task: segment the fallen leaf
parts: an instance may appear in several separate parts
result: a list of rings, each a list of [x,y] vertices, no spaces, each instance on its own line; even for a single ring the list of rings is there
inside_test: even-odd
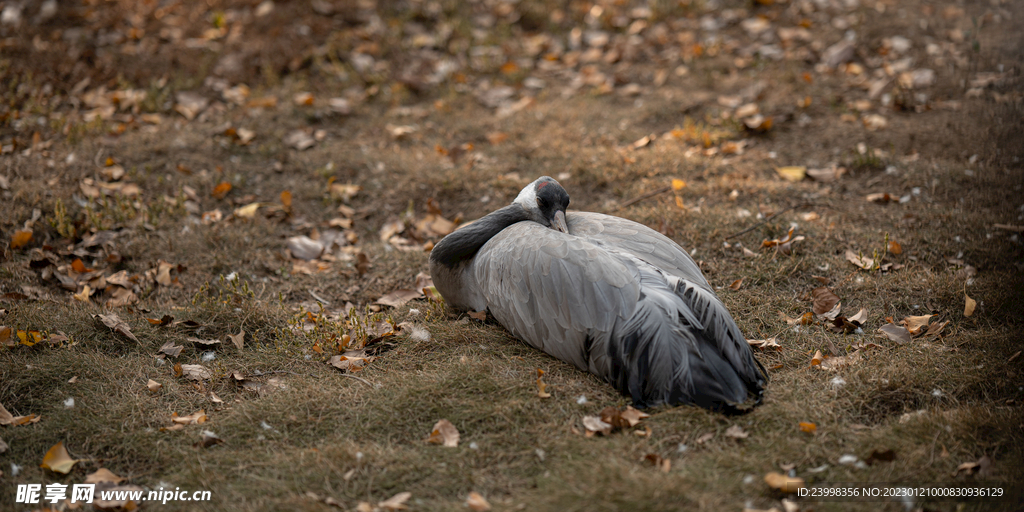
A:
[[[872,258],[861,256],[855,253],[851,250],[847,250],[845,254],[846,259],[857,266],[861,268],[866,270],[870,270],[874,268],[875,262]]]
[[[216,185],[211,194],[211,196],[217,199],[222,199],[229,193],[232,187],[231,183],[227,182],[221,182]]]
[[[409,508],[403,504],[411,498],[412,494],[411,492],[401,492],[384,501],[378,502],[378,507],[388,510],[401,510]]]
[[[93,317],[98,320],[111,329],[137,342],[141,343],[131,331],[129,326],[114,313],[107,314],[98,314]]]
[[[328,363],[342,371],[355,372],[361,370],[367,362],[366,358],[360,357],[352,357],[341,355],[335,355],[329,359]]]
[[[695,440],[695,444],[703,444],[709,441],[715,437],[715,433],[711,432],[702,435]]]
[[[85,303],[91,302],[89,298],[93,291],[88,284],[83,285],[81,292],[72,295],[73,299],[83,302],[87,302]]]
[[[33,239],[33,231],[30,229],[22,229],[20,230],[16,230],[12,236],[10,243],[10,249],[18,249],[28,244]]]
[[[796,318],[790,318],[780,312],[780,316],[786,321],[788,325],[808,325],[812,323],[814,316],[813,312],[808,312]]]
[[[770,472],[765,475],[764,480],[771,488],[787,493],[795,493],[805,486],[803,478],[789,477],[779,472]]]
[[[743,428],[738,425],[731,425],[724,433],[725,436],[737,439],[744,439],[750,436],[749,434],[743,430]]]
[[[148,379],[147,386],[150,392],[155,392],[162,388],[162,384],[152,379]]]
[[[294,130],[284,137],[283,141],[286,145],[290,146],[299,151],[302,151],[310,148],[316,144],[316,140],[303,130]]]
[[[68,474],[72,468],[78,461],[71,458],[62,442],[59,442],[50,448],[44,456],[40,467],[46,469],[59,473]]]
[[[670,459],[664,458],[659,455],[655,453],[652,453],[645,455],[644,460],[651,464],[662,472],[666,473],[670,472],[671,468],[671,463]]]
[[[867,319],[867,313],[865,308],[861,308],[856,314],[852,316],[847,318],[848,321],[855,324],[859,326],[864,324]]]
[[[115,474],[109,470],[101,467],[100,469],[88,475],[86,475],[84,483],[89,484],[96,484],[105,482],[109,483],[118,484],[126,480],[126,479]]]
[[[841,356],[825,358],[818,366],[819,369],[826,370],[835,370],[841,367],[849,365],[860,361],[861,357],[859,350],[847,356]]]
[[[965,300],[964,317],[970,317],[974,314],[977,304],[975,300],[970,297],[965,293]]]
[[[200,442],[196,444],[204,448],[208,448],[215,445],[224,443],[224,440],[222,439],[213,432],[208,430],[202,430],[200,434],[201,435]]]
[[[206,422],[208,418],[204,409],[202,409],[186,416],[180,416],[176,413],[172,413],[171,419],[173,423],[185,425],[196,424],[201,424]]]
[[[470,492],[466,500],[466,505],[472,510],[476,512],[485,512],[491,510],[491,506],[487,500],[483,496],[476,492]]]
[[[332,181],[329,185],[329,191],[332,196],[345,202],[349,201],[362,190],[361,186],[353,184],[344,184],[336,183]]]
[[[874,193],[866,196],[865,198],[867,201],[881,204],[890,203],[888,202],[898,201],[899,196],[886,193]]]
[[[204,380],[212,378],[212,373],[207,369],[201,365],[183,364],[185,365],[181,365],[182,376],[192,380]]]
[[[226,335],[238,350],[243,350],[244,343],[245,331],[240,329],[240,333],[235,335],[230,334]]]
[[[891,449],[883,450],[879,450],[875,449],[865,460],[865,462],[870,465],[874,464],[876,462],[891,462],[895,460],[896,456],[895,451]]]
[[[680,179],[675,179],[675,178],[671,180],[671,185],[673,190],[677,191],[681,190],[686,187],[686,182]]]
[[[627,405],[624,411],[619,415],[628,425],[630,427],[637,425],[642,419],[650,417],[650,415]]]
[[[178,357],[184,347],[176,344],[172,341],[169,341],[163,344],[159,350],[159,352],[171,357]]]
[[[817,366],[821,364],[824,359],[824,357],[821,351],[817,350],[813,356],[810,365],[813,366]]]
[[[803,432],[812,434],[816,433],[817,427],[815,423],[807,422],[799,422],[798,427]]]
[[[547,385],[542,381],[542,377],[545,372],[541,369],[537,369],[537,376],[536,382],[538,390],[538,397],[543,398],[547,398],[552,397],[550,393],[546,392]]]
[[[798,182],[804,179],[808,169],[804,166],[785,166],[783,167],[776,167],[775,170],[780,177],[792,182]]]
[[[732,282],[732,284],[728,287],[732,290],[737,291],[741,288],[743,280],[743,278],[741,278]]]
[[[781,346],[777,342],[776,337],[766,339],[762,340],[747,340],[747,343],[752,347],[761,349],[774,348],[781,349]]]
[[[473,312],[471,311],[466,313],[468,316],[478,321],[482,322],[486,321],[487,315],[486,309],[485,311]]]
[[[400,289],[387,294],[377,300],[375,303],[396,308],[400,307],[411,300],[424,297],[422,293],[416,290]]]
[[[233,211],[233,215],[238,218],[245,218],[250,219],[254,217],[257,211],[262,204],[258,202],[254,202],[238,208]]]
[[[900,343],[907,343],[911,341],[911,336],[905,327],[895,325],[895,324],[890,323],[880,327],[877,332],[880,332],[891,340]]]
[[[836,305],[839,304],[840,298],[831,291],[828,287],[823,286],[811,290],[812,306],[812,311],[817,315],[825,315],[831,312]]]
[[[917,335],[921,333],[923,328],[927,327],[934,314],[928,315],[905,317],[903,321],[901,321],[901,325],[905,326],[910,335]]]
[[[599,433],[603,435],[607,435],[611,433],[612,425],[605,422],[598,416],[588,416],[583,416],[582,421],[583,425],[586,431],[586,436],[591,437]]]
[[[430,435],[427,440],[430,443],[443,445],[445,447],[457,447],[460,439],[460,434],[456,427],[449,421],[445,419],[440,419],[434,426]]]

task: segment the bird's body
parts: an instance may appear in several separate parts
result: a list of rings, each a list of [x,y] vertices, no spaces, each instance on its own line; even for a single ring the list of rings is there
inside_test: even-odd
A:
[[[544,177],[529,185],[514,203],[448,235],[432,250],[430,266],[436,288],[451,306],[460,310],[487,311],[515,336],[553,356],[599,376],[630,396],[638,406],[662,404],[695,404],[706,408],[734,410],[753,399],[759,401],[765,378],[746,340],[691,258],[676,243],[641,224],[608,215],[578,212],[564,213],[569,197],[554,180]]]

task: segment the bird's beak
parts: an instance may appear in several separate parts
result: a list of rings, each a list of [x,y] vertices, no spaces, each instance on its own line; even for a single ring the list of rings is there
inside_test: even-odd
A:
[[[551,222],[551,228],[564,233],[568,233],[568,229],[566,224],[564,211],[558,210],[555,214]]]

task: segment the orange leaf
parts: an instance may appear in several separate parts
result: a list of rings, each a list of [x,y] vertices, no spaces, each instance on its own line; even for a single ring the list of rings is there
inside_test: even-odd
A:
[[[218,199],[223,199],[228,193],[232,189],[232,185],[228,182],[220,182],[214,189],[211,195]]]
[[[804,432],[808,433],[813,434],[815,433],[817,428],[815,423],[807,422],[799,422],[799,429]]]
[[[64,474],[68,474],[72,468],[78,461],[70,457],[62,442],[58,442],[57,444],[50,448],[44,457],[40,467],[45,469]]]
[[[286,210],[290,210],[292,206],[292,196],[291,192],[286,190],[280,194],[280,198],[283,206]]]
[[[30,242],[33,237],[33,233],[31,229],[26,229],[22,230],[17,230],[14,234],[11,239],[10,246],[13,250],[24,246]]]
[[[89,271],[84,264],[80,258],[76,258],[72,263],[72,268],[75,272],[80,273],[85,273]]]

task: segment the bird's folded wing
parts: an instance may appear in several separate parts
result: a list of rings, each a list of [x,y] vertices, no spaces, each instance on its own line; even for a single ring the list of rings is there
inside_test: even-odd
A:
[[[687,253],[675,242],[654,230],[639,223],[618,217],[590,212],[570,212],[565,216],[570,233],[584,237],[597,244],[604,243],[616,248],[627,251],[667,273],[701,286],[710,291],[710,286],[697,265]]]
[[[599,363],[607,349],[608,338],[618,318],[628,318],[633,314],[639,295],[637,269],[630,261],[594,245],[581,238],[556,231],[532,222],[521,222],[507,228],[487,242],[477,255],[474,265],[474,276],[487,302],[492,315],[516,336],[553,356],[587,370]]]

